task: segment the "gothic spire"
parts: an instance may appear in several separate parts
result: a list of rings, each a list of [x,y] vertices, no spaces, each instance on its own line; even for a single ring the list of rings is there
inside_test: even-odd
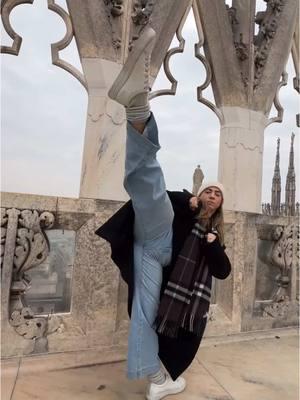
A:
[[[285,200],[287,212],[288,215],[295,215],[295,203],[296,185],[296,181],[294,165],[294,147],[293,149],[295,133],[292,133],[291,138],[291,144],[289,158],[289,164],[287,176],[286,181],[285,196],[286,196]]]
[[[272,183],[272,197],[271,204],[272,214],[275,215],[279,215],[280,211],[281,195],[281,186],[280,165],[280,140],[278,137],[277,142],[277,148],[275,164],[274,173]]]

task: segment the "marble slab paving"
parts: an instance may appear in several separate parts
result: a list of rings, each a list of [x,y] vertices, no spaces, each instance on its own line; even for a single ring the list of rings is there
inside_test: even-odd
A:
[[[12,360],[7,361],[1,363],[1,400],[11,400],[12,394],[13,393],[18,374],[19,366],[20,362],[19,359],[14,359]]]
[[[187,388],[183,393],[167,397],[166,400],[288,400],[297,400],[299,389],[299,340],[297,336],[272,338],[213,345],[206,347],[202,347],[192,365],[184,375],[188,383]],[[146,380],[134,381],[128,381],[126,377],[126,362],[118,362],[87,367],[69,368],[51,371],[46,371],[29,368],[19,368],[18,363],[8,361],[2,369],[6,384],[5,389],[2,393],[2,400],[143,400],[147,385]]]
[[[235,400],[297,400],[299,392],[299,340],[297,336],[258,340],[251,341],[242,343],[240,342],[200,349],[197,358],[199,361],[232,396]]]
[[[145,380],[137,381],[127,381],[125,373],[125,362],[111,364],[49,372],[37,373],[33,375],[23,374],[19,374],[12,400],[111,400],[144,400],[147,383]],[[185,375],[188,382],[187,388],[183,393],[176,395],[170,397],[174,400],[232,400],[232,398],[223,390],[209,373],[196,360]]]

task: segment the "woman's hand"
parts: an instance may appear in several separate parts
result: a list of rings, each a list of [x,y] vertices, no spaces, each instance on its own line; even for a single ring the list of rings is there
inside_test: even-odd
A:
[[[189,205],[191,210],[194,211],[198,208],[198,204],[199,200],[197,196],[193,196],[195,197],[191,197],[189,201]]]
[[[208,233],[207,236],[207,242],[210,243],[214,242],[217,237],[216,235],[212,233]]]

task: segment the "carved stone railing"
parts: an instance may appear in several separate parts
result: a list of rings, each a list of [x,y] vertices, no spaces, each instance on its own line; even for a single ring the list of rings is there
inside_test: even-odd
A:
[[[105,200],[75,199],[8,193],[2,193],[1,231],[2,313],[2,357],[7,357],[39,354],[39,361],[42,353],[45,367],[57,366],[56,356],[63,367],[125,359],[126,355],[128,322],[126,297],[127,290],[110,258],[110,250],[107,243],[94,234],[96,228],[108,219],[123,203]],[[298,320],[299,284],[299,226],[297,217],[278,217],[248,213],[225,211],[225,231],[226,251],[232,263],[232,274],[224,281],[215,280],[206,336],[210,337],[254,330],[261,330],[296,325]],[[56,290],[61,279],[53,280],[54,270],[58,272],[65,263],[71,276],[70,306],[62,311],[54,305],[49,312],[44,303],[57,297]],[[40,299],[42,307],[29,296],[30,290],[37,294],[41,289],[30,276],[34,271],[46,278],[52,296]],[[71,232],[71,250],[60,240]]]
[[[280,320],[293,318],[296,322],[299,315],[299,228],[298,219],[296,218],[285,225],[277,225],[262,226],[258,235],[258,257],[255,301],[253,311],[253,315],[262,318],[272,318],[276,325],[276,320]],[[267,281],[267,277],[272,278]],[[288,321],[285,325],[289,325]]]
[[[1,213],[1,246],[2,302],[1,306],[2,346],[2,356],[6,357],[39,354],[53,354],[59,352],[72,352],[77,349],[82,349],[87,351],[95,347],[104,352],[100,357],[105,358],[105,349],[119,348],[117,357],[124,357],[124,351],[120,348],[121,338],[125,335],[118,333],[127,328],[127,321],[122,323],[122,307],[117,302],[120,283],[119,276],[109,258],[109,249],[101,244],[94,233],[94,227],[104,222],[121,204],[114,202],[104,203],[100,201],[78,200],[40,196],[3,193]],[[57,276],[61,278],[60,269],[66,269],[69,275],[67,282],[71,282],[69,307],[60,311],[58,298],[67,286],[61,287],[61,279],[53,279]],[[42,286],[48,288],[47,294],[37,302]],[[67,241],[60,238],[69,236],[71,246],[66,246]],[[46,278],[42,285],[35,286]]]
[[[31,308],[27,306],[25,301],[24,296],[30,285],[30,280],[27,272],[41,264],[48,257],[49,251],[49,242],[45,231],[53,227],[55,220],[54,215],[49,212],[40,212],[37,210],[10,208],[1,208],[1,242],[2,304],[2,315],[6,316],[4,323],[9,323],[14,329],[16,333],[27,339],[33,340],[33,346],[32,353],[44,352],[48,349],[47,345],[48,343],[47,336],[60,328],[60,318],[55,316],[49,316],[45,317],[35,316]]]

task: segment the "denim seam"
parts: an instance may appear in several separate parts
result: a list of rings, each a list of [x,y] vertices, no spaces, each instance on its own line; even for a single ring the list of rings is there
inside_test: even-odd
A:
[[[142,317],[140,314],[140,309],[138,309],[138,313],[139,323],[138,331],[137,350],[137,368],[139,371],[142,361],[142,336],[143,326]],[[142,281],[144,274],[144,264],[143,260],[144,252],[144,247],[143,245],[142,252],[141,262],[142,264],[142,272],[141,281]],[[142,301],[141,297],[140,300],[141,301]]]

